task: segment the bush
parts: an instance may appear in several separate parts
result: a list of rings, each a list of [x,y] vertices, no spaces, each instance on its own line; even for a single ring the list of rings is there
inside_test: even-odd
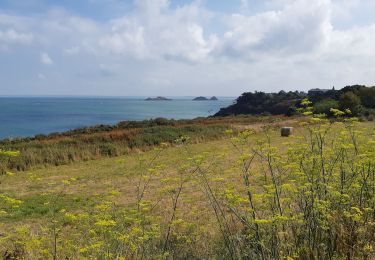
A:
[[[335,100],[329,99],[325,100],[321,100],[314,104],[314,113],[318,114],[322,114],[331,115],[330,109],[332,108],[337,109],[339,108],[339,102]]]
[[[118,155],[116,146],[112,144],[101,144],[99,147],[100,153],[101,155],[106,156],[114,156]]]
[[[341,95],[339,102],[341,111],[342,110],[349,109],[352,113],[354,115],[358,115],[361,109],[361,101],[359,97],[352,92],[350,91]]]

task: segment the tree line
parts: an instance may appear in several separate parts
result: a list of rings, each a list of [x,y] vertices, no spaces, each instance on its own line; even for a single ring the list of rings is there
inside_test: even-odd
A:
[[[302,100],[306,98],[313,102],[314,114],[325,114],[328,116],[333,116],[331,110],[332,109],[350,110],[353,116],[364,116],[370,118],[375,118],[375,87],[369,87],[361,85],[347,86],[339,90],[333,88],[329,90],[319,89],[315,89],[311,90],[307,93],[299,91],[281,91],[277,93],[253,92],[246,92],[237,98],[236,102],[228,107],[222,109],[213,116],[224,116],[244,114],[259,114],[286,115],[290,116],[296,114],[301,105]]]

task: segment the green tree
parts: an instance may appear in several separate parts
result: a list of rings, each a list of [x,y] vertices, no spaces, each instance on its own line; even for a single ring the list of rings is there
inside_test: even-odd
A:
[[[372,88],[364,88],[360,89],[359,93],[359,97],[360,95],[362,105],[367,108],[375,108],[375,87],[370,87]]]
[[[313,107],[314,107],[314,113],[319,114],[324,114],[329,115],[331,114],[330,110],[333,108],[334,109],[338,109],[339,107],[339,102],[335,100],[329,99],[325,100],[322,100],[315,103]]]
[[[354,115],[358,115],[358,114],[360,111],[361,105],[361,101],[359,97],[352,92],[346,92],[340,96],[339,105],[340,103],[340,109],[345,110],[345,109],[349,109],[352,113]]]

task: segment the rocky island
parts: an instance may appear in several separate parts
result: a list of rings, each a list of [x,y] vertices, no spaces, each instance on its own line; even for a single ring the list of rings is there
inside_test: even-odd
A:
[[[209,101],[214,101],[219,100],[214,96],[210,98],[205,97],[201,96],[198,97],[194,98],[193,101],[206,101],[211,100]]]
[[[155,98],[148,97],[150,98],[145,99],[145,101],[169,101],[173,99],[169,99],[165,97],[159,96]]]

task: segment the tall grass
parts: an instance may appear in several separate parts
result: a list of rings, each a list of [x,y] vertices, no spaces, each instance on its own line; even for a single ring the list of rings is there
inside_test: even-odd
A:
[[[25,138],[4,140],[0,141],[0,145],[3,149],[21,151],[20,156],[11,158],[6,162],[0,165],[0,172],[4,173],[7,169],[21,171],[27,170],[35,167],[66,164],[77,161],[84,161],[106,157],[111,157],[126,154],[134,150],[147,150],[164,142],[172,144],[174,140],[184,135],[190,136],[193,142],[199,142],[221,138],[223,137],[223,131],[228,128],[234,123],[239,124],[253,122],[271,122],[279,119],[277,118],[248,116],[228,118],[205,118],[190,120],[169,120],[161,118],[151,120],[139,121],[125,121],[113,126],[102,125],[73,130],[62,133],[55,133],[48,135],[38,135],[32,138]]]
[[[223,131],[229,127],[224,125],[202,126],[196,125],[179,127],[167,126],[160,126],[107,133],[85,135],[77,137],[67,137],[55,140],[35,140],[27,142],[13,143],[7,143],[2,146],[6,149],[10,149],[20,151],[20,156],[9,158],[3,168],[3,173],[7,169],[21,171],[27,170],[37,166],[60,165],[78,161],[84,161],[96,159],[103,157],[110,157],[122,155],[130,153],[133,149],[148,150],[164,142],[172,144],[174,140],[183,135],[189,135],[196,142],[200,142],[204,140],[214,140],[223,137]]]

